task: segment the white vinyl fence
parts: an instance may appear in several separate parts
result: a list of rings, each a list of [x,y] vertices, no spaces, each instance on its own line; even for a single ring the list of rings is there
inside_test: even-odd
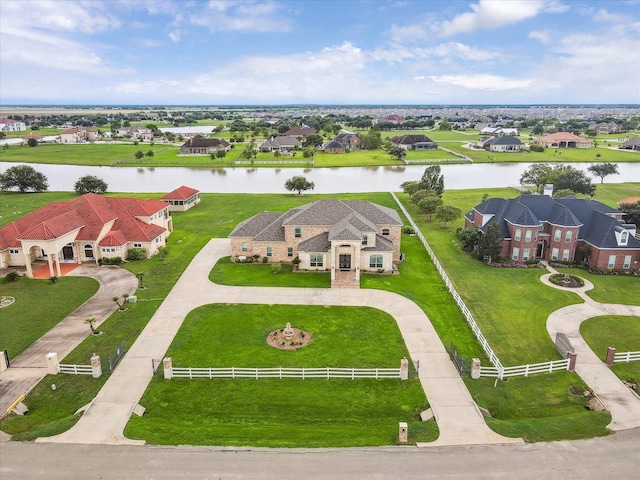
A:
[[[481,376],[487,376],[501,378],[505,378],[509,376],[526,376],[537,373],[547,373],[559,370],[569,370],[569,361],[568,359],[511,367],[504,367],[495,353],[482,333],[473,316],[456,290],[426,239],[422,234],[410,215],[397,197],[394,192],[390,192],[396,202],[425,248],[444,282],[466,319],[492,364],[494,367],[481,367]]]
[[[171,372],[172,377],[193,378],[281,378],[345,378],[349,379],[364,378],[380,379],[384,378],[401,379],[401,368],[332,368],[328,367],[322,368],[237,368],[233,367],[227,368],[186,368],[172,367]]]
[[[58,364],[58,373],[63,373],[79,375],[92,375],[93,371],[91,365],[66,364]]]
[[[614,357],[614,363],[618,363],[623,362],[627,363],[633,361],[640,361],[640,351],[630,351],[624,352],[616,353]]]

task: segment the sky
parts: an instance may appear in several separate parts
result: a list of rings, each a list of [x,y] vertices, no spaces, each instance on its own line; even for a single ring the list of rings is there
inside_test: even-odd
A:
[[[322,0],[1,0],[0,5],[0,105],[72,104],[125,105],[276,105],[299,104],[343,105],[579,104],[640,104],[640,0]]]

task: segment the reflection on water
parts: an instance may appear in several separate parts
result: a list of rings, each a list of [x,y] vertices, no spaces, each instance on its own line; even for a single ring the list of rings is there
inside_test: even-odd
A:
[[[204,192],[235,193],[285,193],[284,182],[295,175],[303,175],[315,184],[314,193],[333,193],[398,191],[404,181],[419,181],[426,166],[411,166],[308,168],[237,168],[149,167],[145,168],[127,167],[97,167],[31,164],[33,167],[47,176],[51,191],[73,191],[76,180],[84,175],[94,175],[104,180],[112,192],[168,192],[184,184]],[[523,172],[531,164],[511,163],[495,164],[465,164],[441,165],[446,189],[486,188],[516,186]],[[607,183],[640,182],[640,163],[618,163],[620,174],[606,177]],[[17,164],[0,162],[0,173]],[[585,163],[571,164],[574,168],[585,171],[590,164]],[[204,174],[209,169],[210,175]]]

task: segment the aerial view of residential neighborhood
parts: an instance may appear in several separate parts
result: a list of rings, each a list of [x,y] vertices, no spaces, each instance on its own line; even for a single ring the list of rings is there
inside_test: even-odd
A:
[[[640,468],[640,5],[636,0],[454,0],[449,2],[374,0],[152,0],[141,2],[58,0],[0,1],[0,478],[208,479],[391,478],[607,478],[635,476]]]

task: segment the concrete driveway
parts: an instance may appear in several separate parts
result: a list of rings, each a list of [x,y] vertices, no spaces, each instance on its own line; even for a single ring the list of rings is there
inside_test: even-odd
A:
[[[396,319],[413,361],[420,361],[420,380],[440,428],[440,437],[430,445],[457,445],[523,443],[521,439],[502,437],[488,428],[429,320],[423,311],[416,304],[404,297],[390,292],[365,289],[324,289],[221,286],[211,283],[208,278],[209,273],[219,258],[227,256],[230,248],[229,239],[212,239],[195,257],[107,382],[75,426],[65,433],[37,440],[43,442],[110,444],[139,444],[143,442],[126,439],[122,433],[130,416],[152,378],[152,361],[163,358],[187,314],[198,306],[215,303],[368,306],[385,311]]]
[[[112,300],[113,296],[120,296],[124,293],[133,294],[137,288],[137,278],[129,271],[121,268],[99,267],[92,265],[81,265],[70,272],[69,276],[84,276],[93,278],[99,282],[99,289],[94,295],[25,350],[11,360],[11,367],[0,374],[0,415],[4,415],[6,409],[21,395],[30,390],[47,374],[46,355],[50,352],[56,352],[60,361],[80,344],[90,333],[88,325],[84,323],[85,318],[96,317],[96,328],[118,308]]]

